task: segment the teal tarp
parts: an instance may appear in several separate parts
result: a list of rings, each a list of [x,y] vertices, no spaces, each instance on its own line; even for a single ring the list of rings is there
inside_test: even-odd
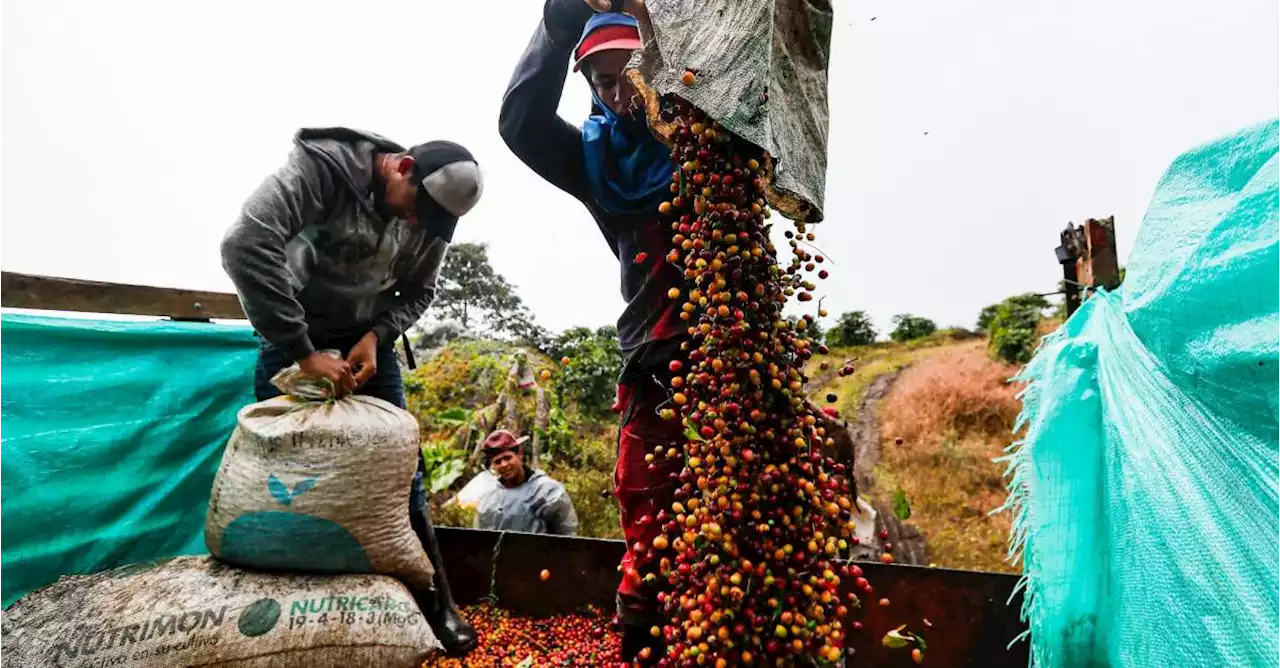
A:
[[[0,455],[2,593],[4,607],[31,590],[52,583],[62,574],[87,573],[138,561],[204,552],[203,527],[210,490],[223,448],[236,422],[236,411],[253,401],[252,382],[257,343],[250,328],[215,324],[156,322],[116,322],[6,315],[0,318],[2,384]]]
[[[1046,342],[1018,379],[1030,382],[1023,398],[1026,438],[1011,449],[1014,550],[1022,547],[1033,660],[1044,668],[1276,666],[1280,643],[1280,538],[1278,411],[1280,404],[1280,251],[1278,125],[1274,120],[1193,149],[1174,162],[1158,186],[1128,262],[1126,280],[1118,292],[1093,296]]]

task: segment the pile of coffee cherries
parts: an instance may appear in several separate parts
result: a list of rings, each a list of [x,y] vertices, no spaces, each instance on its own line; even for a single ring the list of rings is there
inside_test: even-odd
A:
[[[461,613],[477,630],[479,646],[465,657],[436,659],[427,662],[423,667],[460,668],[468,666],[617,666],[620,661],[620,639],[613,616],[591,609],[579,613],[540,618],[519,617],[493,605],[481,604],[462,608]]]
[[[805,273],[825,278],[824,259],[811,244],[815,237],[803,222],[784,233],[792,250],[789,265],[780,267],[770,233],[763,183],[768,170],[764,151],[734,136],[691,104],[672,96],[664,102],[662,121],[674,124],[672,197],[659,206],[660,215],[671,224],[672,246],[665,260],[683,270],[685,289],[673,289],[670,297],[683,300],[681,315],[691,336],[683,359],[671,362],[670,402],[659,411],[663,418],[682,421],[687,439],[682,448],[656,448],[648,457],[654,465],[664,458],[683,459],[673,505],[647,520],[659,522],[663,533],[649,545],[635,544],[630,549],[657,557],[657,573],[627,572],[656,588],[666,621],[652,630],[668,647],[663,657],[642,652],[641,661],[662,666],[839,665],[858,598],[841,592],[841,580],[865,582],[846,560],[854,543],[851,489],[845,465],[835,461],[826,415],[805,400],[803,365],[814,355],[828,352],[806,335],[814,316],[790,319],[782,314],[789,297],[810,303],[815,287]]]

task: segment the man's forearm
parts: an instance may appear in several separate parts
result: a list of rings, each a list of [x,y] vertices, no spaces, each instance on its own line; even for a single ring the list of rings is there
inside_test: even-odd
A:
[[[503,99],[499,121],[500,134],[511,150],[527,165],[549,182],[580,200],[587,198],[580,131],[559,117],[557,111],[565,83],[566,66],[574,44],[592,12],[583,0],[549,0],[544,7],[544,16],[516,68]]]

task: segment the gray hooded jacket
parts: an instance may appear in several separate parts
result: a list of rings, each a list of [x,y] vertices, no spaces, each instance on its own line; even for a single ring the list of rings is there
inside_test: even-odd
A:
[[[222,242],[222,264],[234,283],[248,319],[261,336],[297,360],[315,351],[315,341],[323,344],[353,340],[372,330],[381,344],[389,344],[421,317],[435,296],[437,278],[449,243],[403,220],[381,212],[374,184],[374,154],[403,152],[405,148],[378,135],[341,128],[299,130],[287,163],[264,181],[249,198]]]
[[[476,526],[480,529],[574,536],[578,534],[579,522],[571,500],[563,485],[539,470],[526,469],[527,480],[518,487],[510,488],[503,485],[491,471],[484,471],[478,475],[492,477],[488,491],[478,500]]]

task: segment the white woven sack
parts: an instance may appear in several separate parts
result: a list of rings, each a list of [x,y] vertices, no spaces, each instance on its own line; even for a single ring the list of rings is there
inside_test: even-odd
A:
[[[301,376],[295,366],[276,376],[277,387],[294,393],[247,406],[239,412],[237,427],[228,444],[213,489],[206,524],[206,543],[211,553],[226,562],[248,568],[338,573],[378,573],[395,576],[420,589],[432,589],[433,568],[409,522],[409,494],[420,448],[417,420],[404,410],[374,397],[353,395],[340,399],[307,399],[302,396],[326,396],[332,392]]]
[[[19,600],[3,614],[3,668],[47,667],[52,668],[169,668],[175,666],[216,666],[220,668],[299,668],[315,666],[341,666],[351,668],[416,668],[442,648],[403,585],[390,577],[364,575],[320,576],[257,573],[227,566],[207,557],[182,557],[166,561],[128,566],[92,575],[66,577]]]

